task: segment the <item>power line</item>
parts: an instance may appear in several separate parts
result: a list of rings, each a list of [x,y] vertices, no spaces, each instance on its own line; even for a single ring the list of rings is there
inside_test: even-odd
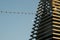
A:
[[[19,12],[13,11],[15,12],[9,11],[4,11],[0,10],[0,13],[4,13],[13,14],[35,14],[37,13],[29,12]]]

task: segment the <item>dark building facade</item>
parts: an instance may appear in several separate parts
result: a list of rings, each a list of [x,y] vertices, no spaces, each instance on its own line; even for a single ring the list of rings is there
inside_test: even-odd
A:
[[[38,8],[37,12],[34,23],[36,23],[32,25],[35,27],[31,28],[34,30],[30,33],[32,33],[31,37],[32,38],[28,40],[60,40],[60,0],[40,0],[39,4],[37,10]]]

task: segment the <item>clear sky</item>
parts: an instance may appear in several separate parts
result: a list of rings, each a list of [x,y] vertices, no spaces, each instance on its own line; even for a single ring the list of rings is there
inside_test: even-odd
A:
[[[0,40],[29,40],[31,33],[34,22],[31,20],[34,20],[35,16],[35,14],[31,15],[33,14],[28,15],[20,14],[11,14],[7,13],[6,15],[6,13],[2,13],[2,15],[0,12]],[[35,12],[36,12],[38,5],[38,1],[40,0],[0,0],[0,10],[7,11],[5,10],[9,11],[13,11],[26,12],[32,12],[30,13]]]

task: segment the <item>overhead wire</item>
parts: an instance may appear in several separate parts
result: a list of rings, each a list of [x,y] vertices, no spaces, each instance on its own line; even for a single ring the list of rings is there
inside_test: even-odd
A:
[[[0,10],[0,13],[4,13],[13,14],[35,14],[37,13],[29,12],[23,12],[11,11],[4,11]]]

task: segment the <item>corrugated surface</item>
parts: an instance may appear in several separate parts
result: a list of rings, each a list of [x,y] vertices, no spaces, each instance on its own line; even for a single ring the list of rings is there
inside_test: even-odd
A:
[[[60,0],[52,0],[53,13],[53,39],[58,40],[60,40]]]
[[[35,19],[37,19],[33,22],[36,23],[32,26],[35,26],[31,29],[33,29],[31,37],[33,38],[29,39],[30,40],[60,40],[60,0],[41,0],[39,3],[37,10],[38,9]]]

